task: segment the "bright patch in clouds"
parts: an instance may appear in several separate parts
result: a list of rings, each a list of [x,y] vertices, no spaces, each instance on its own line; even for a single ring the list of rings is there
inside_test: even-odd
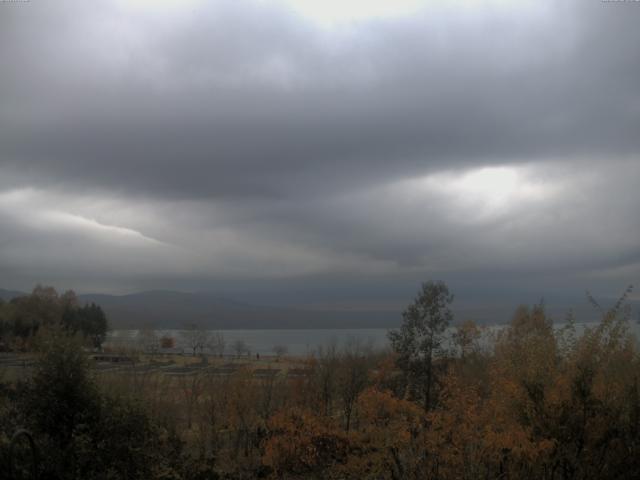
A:
[[[481,201],[490,208],[498,208],[503,207],[507,204],[518,199],[535,197],[543,194],[542,189],[528,182],[526,178],[513,167],[488,167],[472,171],[450,182],[450,186],[457,194]]]
[[[10,215],[19,220],[22,224],[40,231],[65,231],[72,234],[95,237],[104,242],[125,246],[141,245],[139,246],[166,245],[160,241],[145,235],[135,229],[104,223],[81,214],[63,209],[52,209],[49,205],[64,203],[74,203],[67,199],[30,188],[25,188],[0,192],[0,211]],[[71,205],[67,206],[72,209]]]
[[[323,0],[279,0],[284,4],[300,14],[314,21],[329,26],[337,23],[353,21],[364,21],[369,19],[406,17],[428,9],[431,13],[440,13],[451,11],[473,12],[480,15],[487,8],[499,8],[503,10],[536,6],[536,2],[529,0],[521,0],[517,2],[513,2],[506,0]],[[262,0],[266,4],[275,3],[271,0]]]
[[[471,216],[490,217],[511,212],[526,203],[544,200],[550,197],[555,190],[555,186],[548,182],[535,181],[533,174],[524,167],[506,166],[485,167],[460,173],[446,172],[431,175],[420,181],[417,188],[426,189],[433,193],[438,193],[452,200],[455,205]]]
[[[426,4],[425,0],[327,0],[323,1],[313,0],[285,0],[293,9],[303,15],[323,23],[333,23],[343,21],[369,19],[367,18],[398,16],[411,14]]]
[[[136,230],[120,226],[103,224],[93,219],[73,214],[68,212],[51,210],[41,212],[40,219],[54,227],[98,236],[114,243],[139,243],[143,245],[165,245],[163,242],[144,235]]]
[[[120,8],[130,10],[142,10],[150,11],[148,10],[159,11],[172,10],[180,8],[191,8],[201,2],[194,0],[118,0],[116,3]]]

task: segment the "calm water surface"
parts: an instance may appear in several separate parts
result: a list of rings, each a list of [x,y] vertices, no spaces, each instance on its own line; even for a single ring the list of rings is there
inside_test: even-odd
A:
[[[387,333],[389,329],[289,329],[249,330],[218,330],[224,336],[226,347],[225,353],[229,354],[233,353],[233,343],[241,339],[253,354],[257,353],[269,355],[273,353],[274,345],[286,345],[289,354],[296,355],[307,355],[317,351],[319,347],[325,347],[335,343],[339,348],[354,340],[378,350],[388,347]],[[106,345],[113,346],[125,346],[134,347],[140,344],[142,336],[138,330],[115,330],[109,333]],[[188,350],[184,337],[184,330],[155,330],[157,337],[166,336],[174,338],[176,347]],[[640,339],[640,324],[631,321],[630,329]],[[578,335],[585,327],[593,327],[597,323],[577,323],[576,328]],[[498,331],[503,326],[491,326],[486,329],[485,336]],[[561,329],[564,324],[558,323],[554,326]]]

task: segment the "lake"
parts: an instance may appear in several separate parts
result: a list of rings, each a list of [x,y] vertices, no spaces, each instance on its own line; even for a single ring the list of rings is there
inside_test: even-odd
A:
[[[301,356],[311,354],[319,348],[334,344],[339,347],[344,346],[347,342],[355,340],[370,346],[375,349],[382,349],[388,346],[387,334],[388,329],[375,328],[371,329],[277,329],[255,330],[218,330],[224,337],[226,345],[225,354],[232,354],[234,341],[243,340],[252,354],[272,355],[274,346],[279,345],[286,346],[289,354]],[[139,330],[116,330],[109,332],[105,346],[118,347],[118,346],[133,347],[140,345],[141,337]],[[184,330],[155,330],[156,337],[167,336],[174,338],[176,347],[185,349],[185,353],[189,350],[184,338]],[[576,328],[578,335],[584,328],[596,326],[596,322],[577,323]],[[631,331],[640,339],[640,325],[636,322],[630,322]],[[489,326],[486,331],[494,332],[504,326]],[[563,328],[564,323],[555,323],[555,329]],[[449,334],[454,330],[449,329]]]
[[[253,354],[272,355],[274,346],[279,345],[286,346],[289,354],[296,355],[306,355],[315,351],[320,347],[324,347],[334,343],[340,346],[354,339],[369,345],[377,349],[384,348],[387,344],[387,329],[268,329],[266,330],[218,330],[224,337],[226,345],[225,353],[231,354],[233,343],[241,339]],[[134,346],[139,343],[140,335],[139,330],[114,330],[108,334],[106,345],[112,346],[121,345],[127,345]],[[176,343],[176,347],[188,349],[184,339],[184,330],[155,330],[157,337],[166,336],[174,338]]]

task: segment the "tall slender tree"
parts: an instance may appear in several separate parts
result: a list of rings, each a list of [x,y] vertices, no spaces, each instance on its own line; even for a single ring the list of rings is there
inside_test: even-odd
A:
[[[436,375],[434,369],[434,358],[441,349],[446,329],[452,320],[453,316],[450,305],[453,301],[453,296],[444,282],[439,282],[428,281],[423,283],[420,290],[413,303],[407,307],[403,314],[403,322],[399,330],[390,331],[388,336],[393,349],[396,353],[398,365],[404,373],[409,391],[412,395],[421,399],[425,410],[430,410],[434,399],[434,384]]]

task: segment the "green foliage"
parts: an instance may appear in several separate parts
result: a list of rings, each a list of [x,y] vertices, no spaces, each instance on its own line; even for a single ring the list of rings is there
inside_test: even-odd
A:
[[[30,382],[0,388],[0,462],[7,462],[8,438],[20,426],[32,431],[44,460],[45,478],[104,480],[120,479],[185,480],[274,478],[291,479],[316,478],[389,480],[429,478],[441,480],[491,478],[567,480],[599,478],[640,479],[640,356],[636,341],[629,331],[629,314],[624,295],[612,310],[602,310],[602,321],[578,335],[571,315],[567,328],[555,329],[542,304],[518,307],[510,323],[496,335],[490,349],[475,348],[482,330],[469,321],[459,326],[453,337],[459,350],[454,355],[443,348],[445,328],[451,319],[451,295],[444,284],[427,283],[405,313],[401,330],[390,334],[394,354],[374,354],[357,343],[321,351],[315,358],[296,360],[297,375],[266,380],[254,377],[249,364],[230,375],[170,376],[121,371],[95,378],[88,367],[77,316],[53,326],[40,326],[32,344],[41,355]],[[70,294],[58,298],[64,309],[79,310]],[[398,386],[406,376],[411,395]],[[277,363],[285,368],[293,359]]]
[[[105,339],[108,326],[106,316],[101,308],[93,303],[80,307],[70,305],[65,307],[61,319],[62,325],[72,333],[80,332],[86,337],[91,340],[92,345],[97,348],[101,346]]]
[[[56,326],[62,326],[71,334],[79,333],[88,340],[93,347],[99,348],[104,341],[108,328],[108,322],[105,314],[101,307],[92,303],[81,307],[74,292],[69,290],[60,296],[52,287],[45,287],[38,285],[30,295],[15,298],[7,303],[0,302],[0,337],[5,343],[11,340],[18,346],[25,346],[35,337],[40,328]]]
[[[58,328],[49,328],[40,332],[35,343],[40,351],[40,356],[32,381],[25,387],[23,407],[25,416],[34,430],[46,435],[63,448],[69,444],[78,426],[96,421],[98,414],[100,401],[95,384],[89,376],[87,358],[77,337],[70,337]]]
[[[133,479],[182,479],[180,472],[184,466],[182,444],[172,432],[153,421],[142,406],[129,399],[116,398],[100,391],[88,368],[88,362],[80,340],[57,327],[39,333],[36,344],[41,353],[32,380],[20,386],[14,406],[19,422],[33,432],[44,459],[43,473],[54,478],[98,480]]]
[[[403,323],[399,331],[390,331],[388,337],[397,356],[397,364],[405,374],[410,391],[414,395],[418,395],[422,398],[425,411],[432,406],[435,375],[434,360],[435,355],[440,353],[446,329],[454,316],[449,307],[453,300],[453,296],[444,282],[434,282],[430,281],[422,284],[421,290],[413,302],[403,313]]]
[[[118,399],[105,395],[100,398],[99,413],[95,420],[79,429],[74,436],[75,466],[77,478],[114,479],[126,478],[132,479],[179,478],[181,443],[171,442],[167,432],[154,423],[147,414],[143,407],[130,400]],[[177,460],[173,465],[170,460]],[[177,453],[172,451],[177,448]]]

